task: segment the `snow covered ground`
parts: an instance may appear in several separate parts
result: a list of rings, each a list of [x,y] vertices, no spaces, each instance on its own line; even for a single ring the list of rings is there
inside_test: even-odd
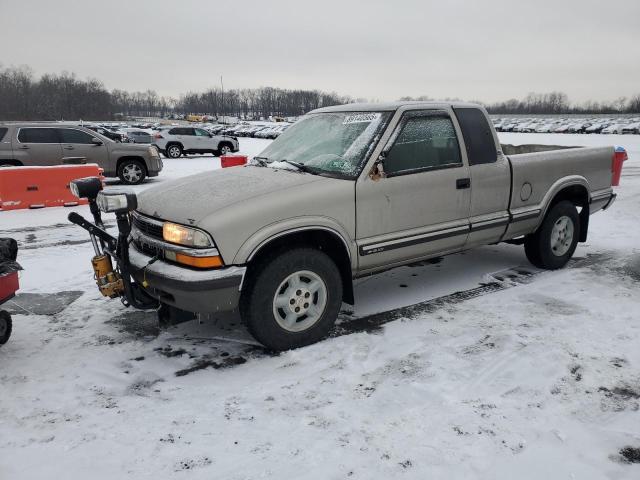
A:
[[[187,323],[164,332],[158,331],[152,315],[127,310],[117,302],[103,299],[94,287],[89,260],[93,252],[84,231],[67,223],[65,208],[0,213],[0,236],[13,236],[21,242],[21,296],[14,304],[14,335],[0,350],[0,479],[78,478],[311,479],[355,478],[530,479],[640,479],[640,465],[625,463],[618,452],[625,447],[640,447],[640,217],[640,140],[637,136],[513,134],[499,134],[503,143],[539,143],[577,145],[625,145],[630,152],[615,205],[608,211],[592,217],[589,242],[580,245],[569,269],[542,273],[528,266],[521,246],[491,246],[419,265],[400,268],[356,282],[356,309],[343,312],[336,336],[312,346],[274,356],[255,346],[233,318]],[[218,158],[195,156],[165,162],[165,171],[140,189],[193,173],[220,167]],[[241,152],[256,155],[269,141],[241,139]],[[86,206],[74,209],[88,216]]]

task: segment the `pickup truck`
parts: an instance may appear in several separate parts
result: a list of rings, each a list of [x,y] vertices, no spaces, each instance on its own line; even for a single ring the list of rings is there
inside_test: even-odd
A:
[[[590,215],[611,205],[615,198],[612,186],[613,147],[573,148],[540,146],[502,147],[484,108],[468,103],[405,102],[384,104],[352,104],[314,110],[300,119],[247,165],[188,176],[141,192],[129,206],[131,223],[127,259],[132,277],[148,296],[165,305],[191,312],[217,312],[238,309],[251,334],[260,342],[275,351],[293,348],[319,341],[331,331],[343,302],[354,303],[353,279],[410,263],[497,242],[523,243],[527,257],[534,266],[548,270],[563,267],[573,255],[578,242],[586,242]],[[123,198],[112,203],[122,208],[128,201]]]
[[[124,185],[136,185],[142,183],[146,177],[156,177],[163,168],[163,164],[157,149],[148,145],[136,145],[117,142],[97,132],[81,126],[55,123],[28,123],[9,122],[0,124],[0,167],[19,166],[45,166],[58,165],[81,158],[88,163],[96,163],[103,169],[105,177],[119,177]]]

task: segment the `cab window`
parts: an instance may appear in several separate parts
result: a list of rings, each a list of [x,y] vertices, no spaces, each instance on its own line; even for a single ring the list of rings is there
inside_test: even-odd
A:
[[[401,174],[434,169],[462,166],[460,150],[455,130],[452,121],[446,113],[413,113],[407,114],[395,136],[392,146],[388,151],[384,163],[384,168],[387,175]]]
[[[208,137],[210,136],[208,132],[202,129],[197,129],[196,127],[195,132],[196,136]]]
[[[21,128],[18,134],[18,141],[21,143],[36,143],[47,144],[60,143],[57,134],[56,129],[52,128]]]

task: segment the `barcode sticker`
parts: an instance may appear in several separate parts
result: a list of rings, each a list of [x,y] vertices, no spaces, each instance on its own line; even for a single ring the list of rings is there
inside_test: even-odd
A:
[[[350,115],[346,116],[343,122],[343,125],[351,124],[356,123],[369,123],[375,121],[379,119],[381,114],[378,112],[373,112],[371,113],[363,113]]]

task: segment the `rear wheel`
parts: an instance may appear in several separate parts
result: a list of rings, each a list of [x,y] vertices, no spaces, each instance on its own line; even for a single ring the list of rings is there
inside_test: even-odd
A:
[[[0,345],[4,344],[8,341],[12,331],[12,321],[11,317],[8,312],[4,311],[0,311]]]
[[[330,257],[321,251],[309,248],[298,248],[270,258],[257,265],[247,280],[240,303],[241,316],[253,336],[266,347],[275,350],[286,350],[314,343],[327,336],[336,321],[342,301],[342,281],[338,268]]]
[[[166,153],[169,158],[175,158],[173,159],[179,158],[182,154],[182,148],[180,145],[176,144],[172,144],[166,147]]]
[[[129,160],[123,160],[120,164],[118,170],[118,177],[120,178],[121,182],[127,185],[137,185],[143,182],[146,176],[146,168],[143,163],[134,159]]]
[[[570,201],[561,201],[552,207],[547,214],[542,224],[536,232],[526,237],[525,242],[525,252],[530,262],[537,267],[551,270],[561,268],[565,265],[574,254],[580,235],[580,226],[579,215],[575,206]]]

